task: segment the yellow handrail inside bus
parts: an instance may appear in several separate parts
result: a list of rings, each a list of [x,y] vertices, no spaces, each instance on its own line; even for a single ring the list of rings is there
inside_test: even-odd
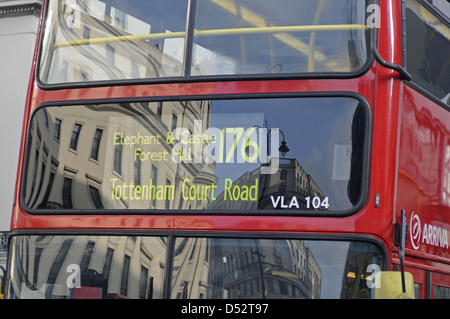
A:
[[[344,24],[340,25],[315,25],[293,26],[283,26],[261,27],[239,28],[204,30],[194,30],[194,36],[211,36],[234,35],[259,34],[263,33],[266,34],[280,33],[301,32],[326,31],[357,30],[368,30],[368,26],[359,24]],[[185,37],[185,31],[180,32],[156,33],[152,34],[130,35],[126,35],[107,37],[96,38],[75,40],[55,43],[54,47],[57,48],[105,43],[119,42],[141,40],[149,40],[175,38]]]

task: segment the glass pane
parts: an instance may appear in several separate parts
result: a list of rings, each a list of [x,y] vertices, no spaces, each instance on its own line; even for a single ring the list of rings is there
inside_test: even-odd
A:
[[[131,1],[109,0],[50,0],[47,5],[47,20],[45,26],[39,78],[44,83],[51,84],[58,83],[147,78],[153,78],[182,75],[184,42],[187,10],[187,1],[161,0],[135,0]]]
[[[369,130],[368,109],[356,99],[347,97],[311,98],[287,98],[148,102],[96,105],[84,105],[40,108],[33,116],[29,138],[28,159],[23,188],[23,200],[30,209],[52,209],[59,210],[69,208],[80,210],[90,209],[153,210],[209,210],[218,212],[237,211],[244,213],[272,210],[276,213],[306,211],[320,213],[350,211],[363,200],[363,179]],[[77,152],[69,148],[74,122],[83,123]],[[97,159],[92,158],[92,145],[97,145],[98,151]],[[59,140],[54,137],[54,124],[60,128]],[[104,132],[100,135],[95,134],[100,126]],[[48,118],[48,128],[45,123],[44,118]]]
[[[432,14],[416,0],[406,0],[406,54],[407,58],[406,65],[408,71],[413,76],[413,81],[445,103],[450,105],[450,60],[448,52],[450,52],[450,29],[448,25]]]
[[[9,298],[32,299],[102,299],[129,298],[158,299],[162,298],[165,272],[164,268],[166,255],[166,238],[160,237],[68,236],[22,236],[14,237],[12,241],[11,262],[12,266],[10,275],[12,279],[9,289]]]
[[[118,298],[139,299],[160,299],[166,296],[172,299],[274,299],[282,298],[301,299],[336,298],[340,299],[373,298],[372,274],[381,270],[385,262],[384,255],[378,247],[370,243],[339,241],[319,241],[292,239],[210,238],[195,238],[181,237],[175,239],[174,245],[167,245],[167,237],[71,235],[61,236],[12,236],[11,246],[9,280],[6,286],[7,297],[13,299],[114,299]],[[171,275],[166,273],[166,265],[171,265]]]
[[[382,253],[376,246],[367,243],[262,239],[177,238],[172,279],[171,299],[284,299],[288,298],[301,299],[317,299],[321,298],[332,299],[357,299],[372,298],[372,269],[380,270],[383,263]]]
[[[198,0],[192,67],[192,74],[249,74],[311,72],[350,72],[360,69],[367,60],[365,15],[366,1],[336,0],[319,1],[315,0],[282,0],[278,1],[262,0]]]
[[[44,84],[152,78],[208,75],[313,72],[352,72],[360,69],[367,61],[368,27],[366,23],[368,2],[356,0],[282,0],[277,2],[266,0],[198,0],[190,25],[194,38],[193,43],[185,43],[186,29],[188,11],[188,1],[170,0],[130,0],[126,1],[112,0],[48,0],[39,72],[39,78]],[[191,48],[193,54],[186,57],[192,61],[185,61],[185,55]]]

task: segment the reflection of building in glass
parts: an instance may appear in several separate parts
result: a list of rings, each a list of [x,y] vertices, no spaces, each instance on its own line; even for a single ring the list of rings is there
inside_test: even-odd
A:
[[[322,298],[372,298],[373,291],[370,286],[372,271],[383,265],[384,254],[377,245],[365,242],[305,241],[299,239],[239,238],[172,237],[69,235],[41,235],[37,236],[15,236],[11,238],[14,249],[11,253],[11,280],[6,286],[10,298],[124,298],[157,299],[161,298],[182,299],[233,299]]]
[[[174,187],[186,181],[185,187],[207,185],[217,181],[214,175],[215,164],[182,162],[178,163],[171,158],[173,145],[167,143],[166,138],[176,128],[182,128],[191,134],[194,130],[194,120],[203,125],[202,132],[206,129],[210,115],[210,101],[190,101],[186,102],[157,102],[145,103],[54,107],[37,110],[30,129],[29,148],[29,164],[27,168],[27,181],[24,199],[28,207],[45,209],[54,208],[95,209],[205,209],[209,200],[192,200],[183,196],[181,187]]]
[[[19,251],[15,252],[21,263],[16,262],[15,271],[23,277],[22,286],[14,288],[15,293],[22,298],[113,298],[121,297],[136,298],[162,298],[165,268],[166,244],[164,238],[97,236],[37,236],[35,237],[19,237],[15,240],[23,240],[23,244],[14,247],[27,247],[28,254],[23,254]]]
[[[283,208],[280,201],[275,207],[274,203],[273,196],[284,196],[283,205],[287,206],[292,205],[292,208],[306,209],[311,207],[307,207],[305,198],[310,197],[311,201],[314,197],[318,197],[322,200],[324,198],[324,194],[311,175],[308,174],[296,159],[280,158],[279,161],[279,169],[277,173],[269,175],[270,174],[261,175],[261,183],[260,187],[261,191],[261,197],[258,207],[261,208]],[[293,197],[297,200],[292,201]]]
[[[211,283],[211,278],[209,278],[210,266],[210,259],[211,243],[216,239],[200,238],[181,238],[176,241],[174,255],[172,277],[171,288],[171,299],[203,299],[207,298],[207,293]]]
[[[296,159],[289,159],[279,158],[279,168],[277,172],[273,174],[261,174],[261,168],[247,172],[238,178],[233,184],[238,186],[247,185],[254,185],[256,180],[258,180],[258,201],[236,201],[224,200],[225,192],[219,195],[209,208],[213,209],[218,209],[233,210],[240,209],[244,210],[253,209],[276,209],[281,208],[304,209],[309,209],[313,208],[311,202],[315,196],[320,198],[319,204],[324,200],[324,194],[311,175],[307,173]],[[310,207],[307,207],[305,198],[310,197]],[[324,209],[319,206],[319,209]]]
[[[268,240],[216,238],[207,239],[184,238],[177,241],[172,277],[172,298],[181,299],[223,299],[298,298],[320,298],[322,277],[321,270],[310,249],[304,245],[303,241],[295,240]]]
[[[212,299],[229,298],[252,298],[256,299],[265,298],[320,298],[322,274],[317,262],[309,249],[303,245],[303,241],[289,240],[267,240],[239,239],[239,244],[233,246],[221,244],[221,239],[213,239],[211,249],[210,285],[207,297]]]
[[[174,53],[169,53],[173,40],[182,50],[184,39],[184,21],[165,21],[166,25],[159,21],[154,21],[150,24],[120,10],[107,3],[96,0],[68,0],[52,2],[50,6],[53,11],[53,19],[48,20],[55,24],[52,28],[53,33],[48,39],[57,43],[52,58],[48,60],[43,56],[44,63],[41,67],[41,75],[44,80],[50,79],[51,83],[70,82],[79,82],[112,79],[148,78],[173,75],[181,76],[183,62],[174,57]],[[151,41],[139,37],[138,35],[148,35],[156,34]],[[120,40],[120,36],[130,36],[137,35],[134,39]],[[175,31],[179,31],[183,34],[174,37],[169,35]],[[109,40],[91,41],[95,39],[103,39],[108,37],[112,38]],[[165,8],[164,3],[154,4],[159,5],[161,10]],[[173,30],[177,25],[182,25],[181,30]]]

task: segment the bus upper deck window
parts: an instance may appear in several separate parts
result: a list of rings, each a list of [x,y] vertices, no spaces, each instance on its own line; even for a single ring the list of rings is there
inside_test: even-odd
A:
[[[43,85],[70,83],[86,83],[104,81],[189,77],[204,76],[319,73],[325,75],[335,73],[353,74],[368,64],[368,44],[369,28],[366,24],[368,14],[366,1],[339,0],[327,1],[304,0],[300,1],[282,0],[275,2],[267,0],[238,1],[220,0],[174,1],[152,0],[114,1],[110,0],[82,2],[75,0],[49,0],[46,9],[46,24],[43,29],[38,78]],[[187,8],[192,2],[196,8]]]

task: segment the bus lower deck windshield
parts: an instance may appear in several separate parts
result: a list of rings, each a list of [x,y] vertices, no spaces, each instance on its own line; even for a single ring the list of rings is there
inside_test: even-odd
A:
[[[294,298],[298,299],[339,298],[373,298],[373,274],[384,266],[385,258],[382,252],[376,245],[365,242],[304,240],[293,239],[178,237],[106,236],[87,235],[83,236],[68,235],[64,236],[44,235],[40,236],[16,236],[12,238],[11,271],[7,292],[10,298],[55,299],[89,298],[176,299],[262,299]]]

